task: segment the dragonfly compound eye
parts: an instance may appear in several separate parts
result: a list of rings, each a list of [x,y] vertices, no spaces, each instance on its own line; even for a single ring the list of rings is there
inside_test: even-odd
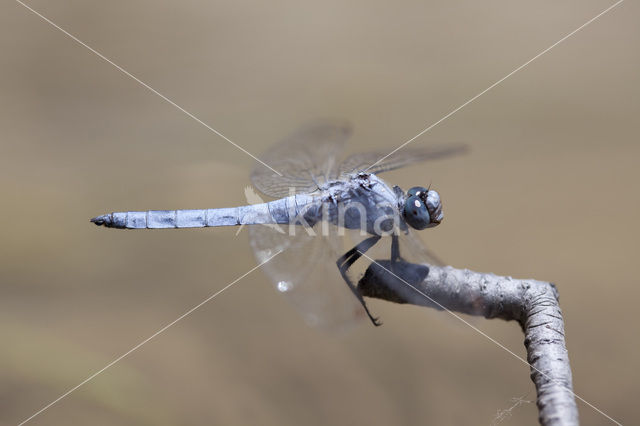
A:
[[[407,198],[405,202],[403,212],[405,221],[413,228],[419,230],[424,229],[429,226],[430,222],[431,222],[429,213],[425,204],[420,197],[414,195]]]
[[[423,195],[427,193],[427,189],[423,187],[418,186],[410,188],[407,192],[407,197],[416,196],[420,196],[424,197],[425,196]]]
[[[431,190],[427,192],[426,201],[426,205],[434,226],[442,221],[443,217],[442,206],[439,194],[435,190]]]

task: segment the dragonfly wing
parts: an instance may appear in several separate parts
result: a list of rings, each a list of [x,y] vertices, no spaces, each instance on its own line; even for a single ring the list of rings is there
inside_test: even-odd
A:
[[[338,257],[343,254],[342,249],[344,245],[340,237],[336,233],[337,229],[325,222],[327,233],[323,232],[321,222],[310,229],[316,235],[311,235],[301,226],[283,226],[284,233],[277,232],[273,229],[262,225],[256,225],[249,228],[250,242],[258,262],[263,262],[280,250],[284,251],[261,267],[275,286],[277,291],[285,296],[302,315],[308,324],[330,330],[340,330],[351,327],[366,317],[361,305],[342,279],[336,264]]]
[[[281,175],[257,162],[251,174],[251,180],[254,186],[267,195],[278,198],[290,195],[290,187],[297,193],[310,192],[315,190],[319,184],[337,177],[337,157],[341,153],[344,143],[351,133],[351,128],[346,122],[325,120],[316,122],[303,127],[269,149],[261,158],[267,164],[281,174]]]
[[[396,169],[415,163],[443,158],[463,153],[467,150],[467,146],[463,144],[448,144],[444,145],[437,145],[420,148],[411,148],[401,149],[389,156],[389,151],[376,151],[356,154],[348,157],[339,165],[339,173],[343,175],[364,171],[370,173],[377,174]]]
[[[400,253],[403,260],[414,263],[427,264],[441,266],[445,265],[444,261],[437,256],[427,247],[413,230],[410,227],[405,234],[405,232],[400,232],[399,237]]]

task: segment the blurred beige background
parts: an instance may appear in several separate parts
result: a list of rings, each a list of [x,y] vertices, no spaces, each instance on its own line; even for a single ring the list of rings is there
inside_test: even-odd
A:
[[[0,185],[2,225],[0,229],[0,424],[18,423],[255,265],[245,231],[235,238],[235,229],[140,232],[109,231],[92,226],[87,218],[113,210],[220,207],[241,204],[253,160],[19,5],[8,0],[0,5]],[[387,174],[386,180],[405,187],[432,182],[444,197],[446,221],[421,237],[452,266],[552,281],[559,286],[576,393],[624,424],[638,423],[638,263],[640,63],[640,6],[629,0],[413,142],[465,141],[473,145],[470,155]],[[355,125],[349,150],[393,149],[612,4],[602,1],[322,2],[117,2],[36,0],[28,4],[256,155],[304,122],[317,117],[343,117]],[[513,397],[536,400],[527,367],[467,327],[436,311],[369,301],[386,324],[378,329],[367,325],[346,336],[332,336],[307,327],[258,270],[34,419],[31,424],[167,425],[174,424],[372,424],[492,424],[497,412],[511,406]],[[514,322],[475,320],[478,327],[523,357],[522,333]],[[519,405],[501,425],[536,425],[535,403]],[[579,402],[583,424],[608,424],[606,418]]]

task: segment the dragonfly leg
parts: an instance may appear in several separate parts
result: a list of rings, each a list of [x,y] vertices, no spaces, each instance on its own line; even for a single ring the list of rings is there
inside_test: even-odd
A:
[[[404,261],[400,253],[399,241],[399,237],[397,234],[393,234],[392,237],[391,250],[390,263],[390,267],[392,272],[396,271],[396,267],[398,263]]]
[[[380,240],[380,236],[375,235],[364,240],[341,256],[336,262],[341,275],[353,293],[362,305],[369,318],[376,327],[382,324],[378,319],[372,316],[362,296],[350,279],[347,274],[348,269],[362,256],[362,254],[368,250]]]
[[[399,245],[399,240],[398,235],[394,234],[392,235],[391,254],[391,259],[392,264],[396,262],[397,260],[401,260]]]

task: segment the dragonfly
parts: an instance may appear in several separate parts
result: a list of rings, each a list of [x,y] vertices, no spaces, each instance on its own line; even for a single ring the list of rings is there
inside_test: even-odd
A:
[[[308,324],[326,328],[341,328],[367,318],[376,326],[382,323],[371,312],[356,285],[358,274],[371,263],[374,247],[392,268],[401,261],[432,264],[440,263],[413,232],[437,226],[444,219],[440,194],[430,187],[416,186],[404,191],[399,186],[391,186],[377,176],[382,173],[424,161],[438,159],[465,152],[466,145],[449,144],[399,150],[391,155],[383,151],[354,154],[340,160],[346,141],[352,132],[350,124],[337,120],[322,120],[302,127],[269,149],[254,166],[250,176],[252,184],[262,193],[274,200],[236,207],[188,210],[159,210],[114,212],[91,218],[94,224],[110,228],[127,229],[159,229],[200,228],[249,225],[249,240],[256,258],[278,291],[286,295],[303,316]]]

